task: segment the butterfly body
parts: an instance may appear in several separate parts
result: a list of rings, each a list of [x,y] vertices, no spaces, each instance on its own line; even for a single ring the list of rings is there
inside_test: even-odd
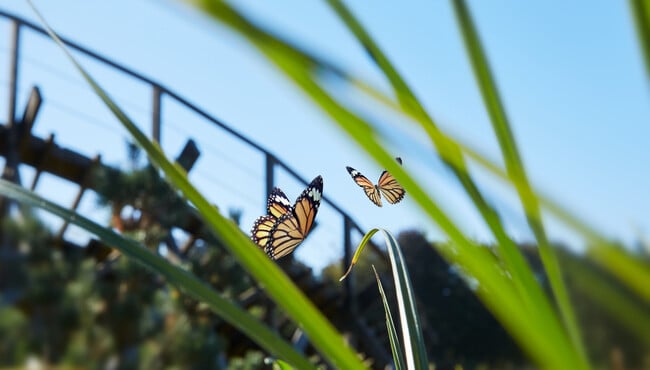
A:
[[[389,172],[384,170],[381,174],[377,183],[378,184],[374,184],[367,178],[354,168],[347,166],[346,168],[348,172],[357,185],[363,189],[366,195],[373,203],[379,207],[382,207],[381,195],[391,204],[395,204],[399,202],[404,198],[405,190]],[[401,164],[402,162],[399,157],[395,159]]]
[[[317,176],[298,197],[293,205],[279,188],[274,188],[267,200],[267,214],[259,217],[255,222],[251,231],[251,239],[274,260],[282,257],[290,253],[305,239],[312,228],[322,197],[323,181],[321,176]]]

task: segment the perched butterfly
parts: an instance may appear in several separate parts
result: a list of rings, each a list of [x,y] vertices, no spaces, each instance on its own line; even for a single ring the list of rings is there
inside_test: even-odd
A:
[[[399,202],[404,198],[405,190],[390,173],[384,170],[380,176],[377,185],[375,185],[367,178],[355,169],[348,166],[346,169],[352,177],[356,184],[363,188],[365,193],[374,204],[380,207],[382,206],[381,197],[382,194],[390,204],[395,204]],[[401,166],[402,160],[398,156],[396,159]]]
[[[251,238],[257,244],[273,259],[278,259],[290,253],[305,239],[312,227],[319,207],[323,189],[323,177],[317,176],[296,200],[293,206],[286,195],[278,188],[274,188],[267,201],[267,214],[259,217],[255,222],[251,231]]]

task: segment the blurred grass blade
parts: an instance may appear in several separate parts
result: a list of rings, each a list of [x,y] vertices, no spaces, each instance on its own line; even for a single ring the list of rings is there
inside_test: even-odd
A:
[[[581,368],[590,368],[575,315],[561,273],[557,258],[547,238],[542,219],[538,201],[532,191],[509,123],[495,83],[492,77],[490,69],[477,32],[466,5],[463,0],[452,1],[458,22],[480,91],[492,122],[493,129],[497,137],[508,174],[512,178],[521,202],[526,212],[526,217],[536,239],[543,264],[571,341],[581,360]]]
[[[650,77],[650,3],[646,0],[629,0],[632,16],[635,24],[641,51],[643,55],[646,69],[647,77]]]
[[[132,240],[125,238],[110,229],[97,224],[81,215],[74,213],[6,180],[0,180],[0,194],[31,206],[40,208],[84,229],[95,235],[106,244],[118,250],[126,256],[142,264],[154,272],[164,276],[168,282],[199,301],[204,302],[219,316],[245,334],[263,348],[276,356],[281,357],[301,368],[315,368],[308,360],[298,353],[284,340],[261,323],[247,312],[215,293],[215,291],[191,273],[171,264],[160,256],[156,255]]]
[[[392,354],[395,367],[395,370],[399,370],[406,369],[405,361],[404,360],[398,334],[395,326],[387,299],[379,276],[373,264],[372,268],[376,278],[377,284],[381,297],[384,308],[386,319],[386,324],[388,332]]]
[[[165,173],[166,177],[199,211],[207,225],[211,227],[216,236],[250,274],[259,282],[278,305],[303,328],[312,343],[334,367],[349,369],[365,369],[364,365],[345,342],[342,337],[318,310],[280,269],[275,263],[271,260],[233,223],[218,212],[190,183],[183,169],[179,166],[168,161],[160,147],[148,139],[83,68],[76,60],[50,28],[37,10],[33,8],[50,35],[59,45],[70,60],[96,93],[116,117],[130,133],[134,139],[147,153],[151,161]]]
[[[609,240],[593,227],[589,225],[560,204],[533,188],[532,193],[538,200],[542,207],[559,220],[586,239],[588,243],[587,255],[602,266],[646,301],[650,302],[650,284],[646,284],[650,279],[650,264],[644,262],[634,256],[631,252]],[[501,166],[497,164],[468,145],[445,133],[440,132],[442,140],[460,148],[463,154],[497,177],[514,186],[523,186],[520,181],[511,178]],[[366,94],[377,102],[397,113],[401,114],[417,123],[418,118],[410,114],[390,98],[375,90],[364,90],[362,86],[357,86]],[[463,159],[447,155],[444,151],[440,153],[455,166],[462,167],[464,163],[456,161]]]
[[[293,368],[291,365],[284,361],[277,359],[275,360],[273,360],[272,365],[273,370],[294,370],[294,366]]]
[[[395,104],[390,98],[365,82],[355,78],[341,68],[312,54],[308,54],[304,51],[273,35],[258,28],[230,8],[227,4],[214,1],[188,0],[212,15],[219,15],[218,19],[262,49],[262,44],[275,46],[294,60],[301,60],[303,67],[312,70],[322,70],[329,71],[347,81],[375,100],[395,110],[403,113],[424,127],[431,124],[430,119],[414,113],[412,109]],[[540,203],[562,221],[575,229],[603,252],[594,253],[593,257],[612,273],[617,276],[646,299],[650,301],[650,288],[645,282],[650,280],[650,269],[610,243],[592,227],[587,225],[560,205],[537,193]],[[458,155],[451,148],[459,148],[475,161],[494,174],[505,180],[517,185],[500,167],[467,146],[436,130],[428,130],[428,134],[432,135],[435,141],[441,143],[438,149],[441,156],[444,160],[449,162],[453,168],[464,169],[463,157]],[[608,264],[608,260],[599,256],[612,254],[617,255],[622,259],[627,259],[633,268],[629,270]],[[347,22],[354,17],[350,13],[342,19]],[[338,6],[334,9],[338,11],[342,8]],[[377,47],[376,53],[382,53]],[[515,260],[514,267],[518,265]]]
[[[361,24],[340,0],[326,0],[372,58],[390,82],[403,109],[416,120],[429,136],[439,153],[442,160],[454,173],[495,237],[499,254],[506,268],[513,277],[512,281],[525,305],[524,309],[530,314],[545,322],[546,327],[555,327],[555,331],[561,331],[560,324],[553,313],[552,306],[534,277],[531,268],[513,241],[508,236],[496,212],[486,201],[474,181],[469,174],[460,148],[438,129],[434,121],[421,105],[413,92],[384,53],[365,30]],[[371,92],[370,95],[381,100],[385,100]]]
[[[567,275],[572,282],[575,289],[580,291],[630,333],[637,337],[646,347],[650,349],[650,308],[649,304],[633,299],[626,291],[607,279],[604,273],[596,271],[593,265],[589,265],[584,258],[579,258],[568,253],[562,256],[562,264],[567,266]]]
[[[232,10],[220,11],[224,7],[228,7],[227,3],[195,0],[194,3],[209,15],[231,27],[245,37],[282,71],[306,94],[317,104],[352,138],[398,179],[424,211],[451,239],[455,247],[440,248],[439,252],[448,260],[458,264],[481,283],[476,292],[487,306],[539,365],[546,368],[561,368],[571,367],[575,360],[567,338],[557,325],[546,325],[543,314],[536,320],[530,320],[531,315],[521,309],[521,301],[513,290],[511,281],[506,276],[491,253],[485,248],[480,247],[469,240],[426,193],[422,187],[410,177],[376,139],[376,134],[370,125],[335,101],[328,93],[313,80],[312,71],[293,59],[291,53],[285,53],[283,49],[268,45],[249,35],[249,28],[254,27],[249,21],[244,28],[229,18]],[[237,15],[237,21],[241,20],[241,16]]]
[[[538,191],[531,189],[533,195],[537,197],[542,207],[559,220],[586,239],[587,243],[587,256],[595,261],[626,285],[647,302],[650,302],[650,284],[646,283],[650,280],[650,261],[644,261],[619,245],[609,240],[593,227],[589,225],[560,204]],[[513,179],[498,165],[469,146],[455,139],[449,138],[460,146],[468,157],[497,177],[516,186],[522,186],[519,180]]]

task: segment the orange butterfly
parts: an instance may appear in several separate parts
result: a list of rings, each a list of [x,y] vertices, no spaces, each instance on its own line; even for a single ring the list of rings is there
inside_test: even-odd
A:
[[[389,172],[385,170],[382,172],[376,185],[354,168],[347,166],[346,169],[352,177],[356,184],[363,188],[364,191],[368,198],[376,205],[380,207],[382,206],[381,195],[383,195],[390,204],[395,204],[401,201],[405,195],[405,190]],[[398,156],[396,159],[401,166],[402,160]]]
[[[321,176],[317,176],[301,194],[292,206],[286,195],[278,188],[274,188],[267,201],[267,214],[259,217],[255,222],[251,231],[251,239],[263,249],[274,261],[292,252],[306,237],[313,226],[315,217],[319,207],[323,189],[323,180]]]

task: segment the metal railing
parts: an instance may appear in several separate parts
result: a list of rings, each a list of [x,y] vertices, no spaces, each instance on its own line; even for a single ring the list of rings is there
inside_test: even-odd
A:
[[[275,185],[274,175],[276,168],[281,168],[293,178],[306,185],[309,183],[293,169],[268,150],[230,127],[220,120],[209,114],[187,99],[158,82],[126,67],[78,44],[61,36],[62,41],[71,49],[145,84],[152,90],[151,111],[152,139],[160,143],[162,128],[161,118],[163,97],[171,99],[187,109],[197,114],[205,120],[262,154],[265,159],[265,179],[266,199]],[[42,28],[31,22],[15,15],[0,10],[0,17],[8,19],[11,23],[10,56],[8,116],[8,127],[14,126],[17,121],[16,112],[18,81],[21,62],[21,34],[26,29],[47,36],[47,32]],[[352,232],[358,232],[363,235],[365,233],[347,212],[327,197],[323,197],[323,201],[329,205],[341,217],[343,230],[341,240],[343,247],[343,271],[352,259]],[[355,294],[352,279],[348,278],[344,283],[346,304],[353,306]],[[7,157],[6,167],[17,166],[19,158],[11,158]],[[7,152],[15,152],[14,149]]]

